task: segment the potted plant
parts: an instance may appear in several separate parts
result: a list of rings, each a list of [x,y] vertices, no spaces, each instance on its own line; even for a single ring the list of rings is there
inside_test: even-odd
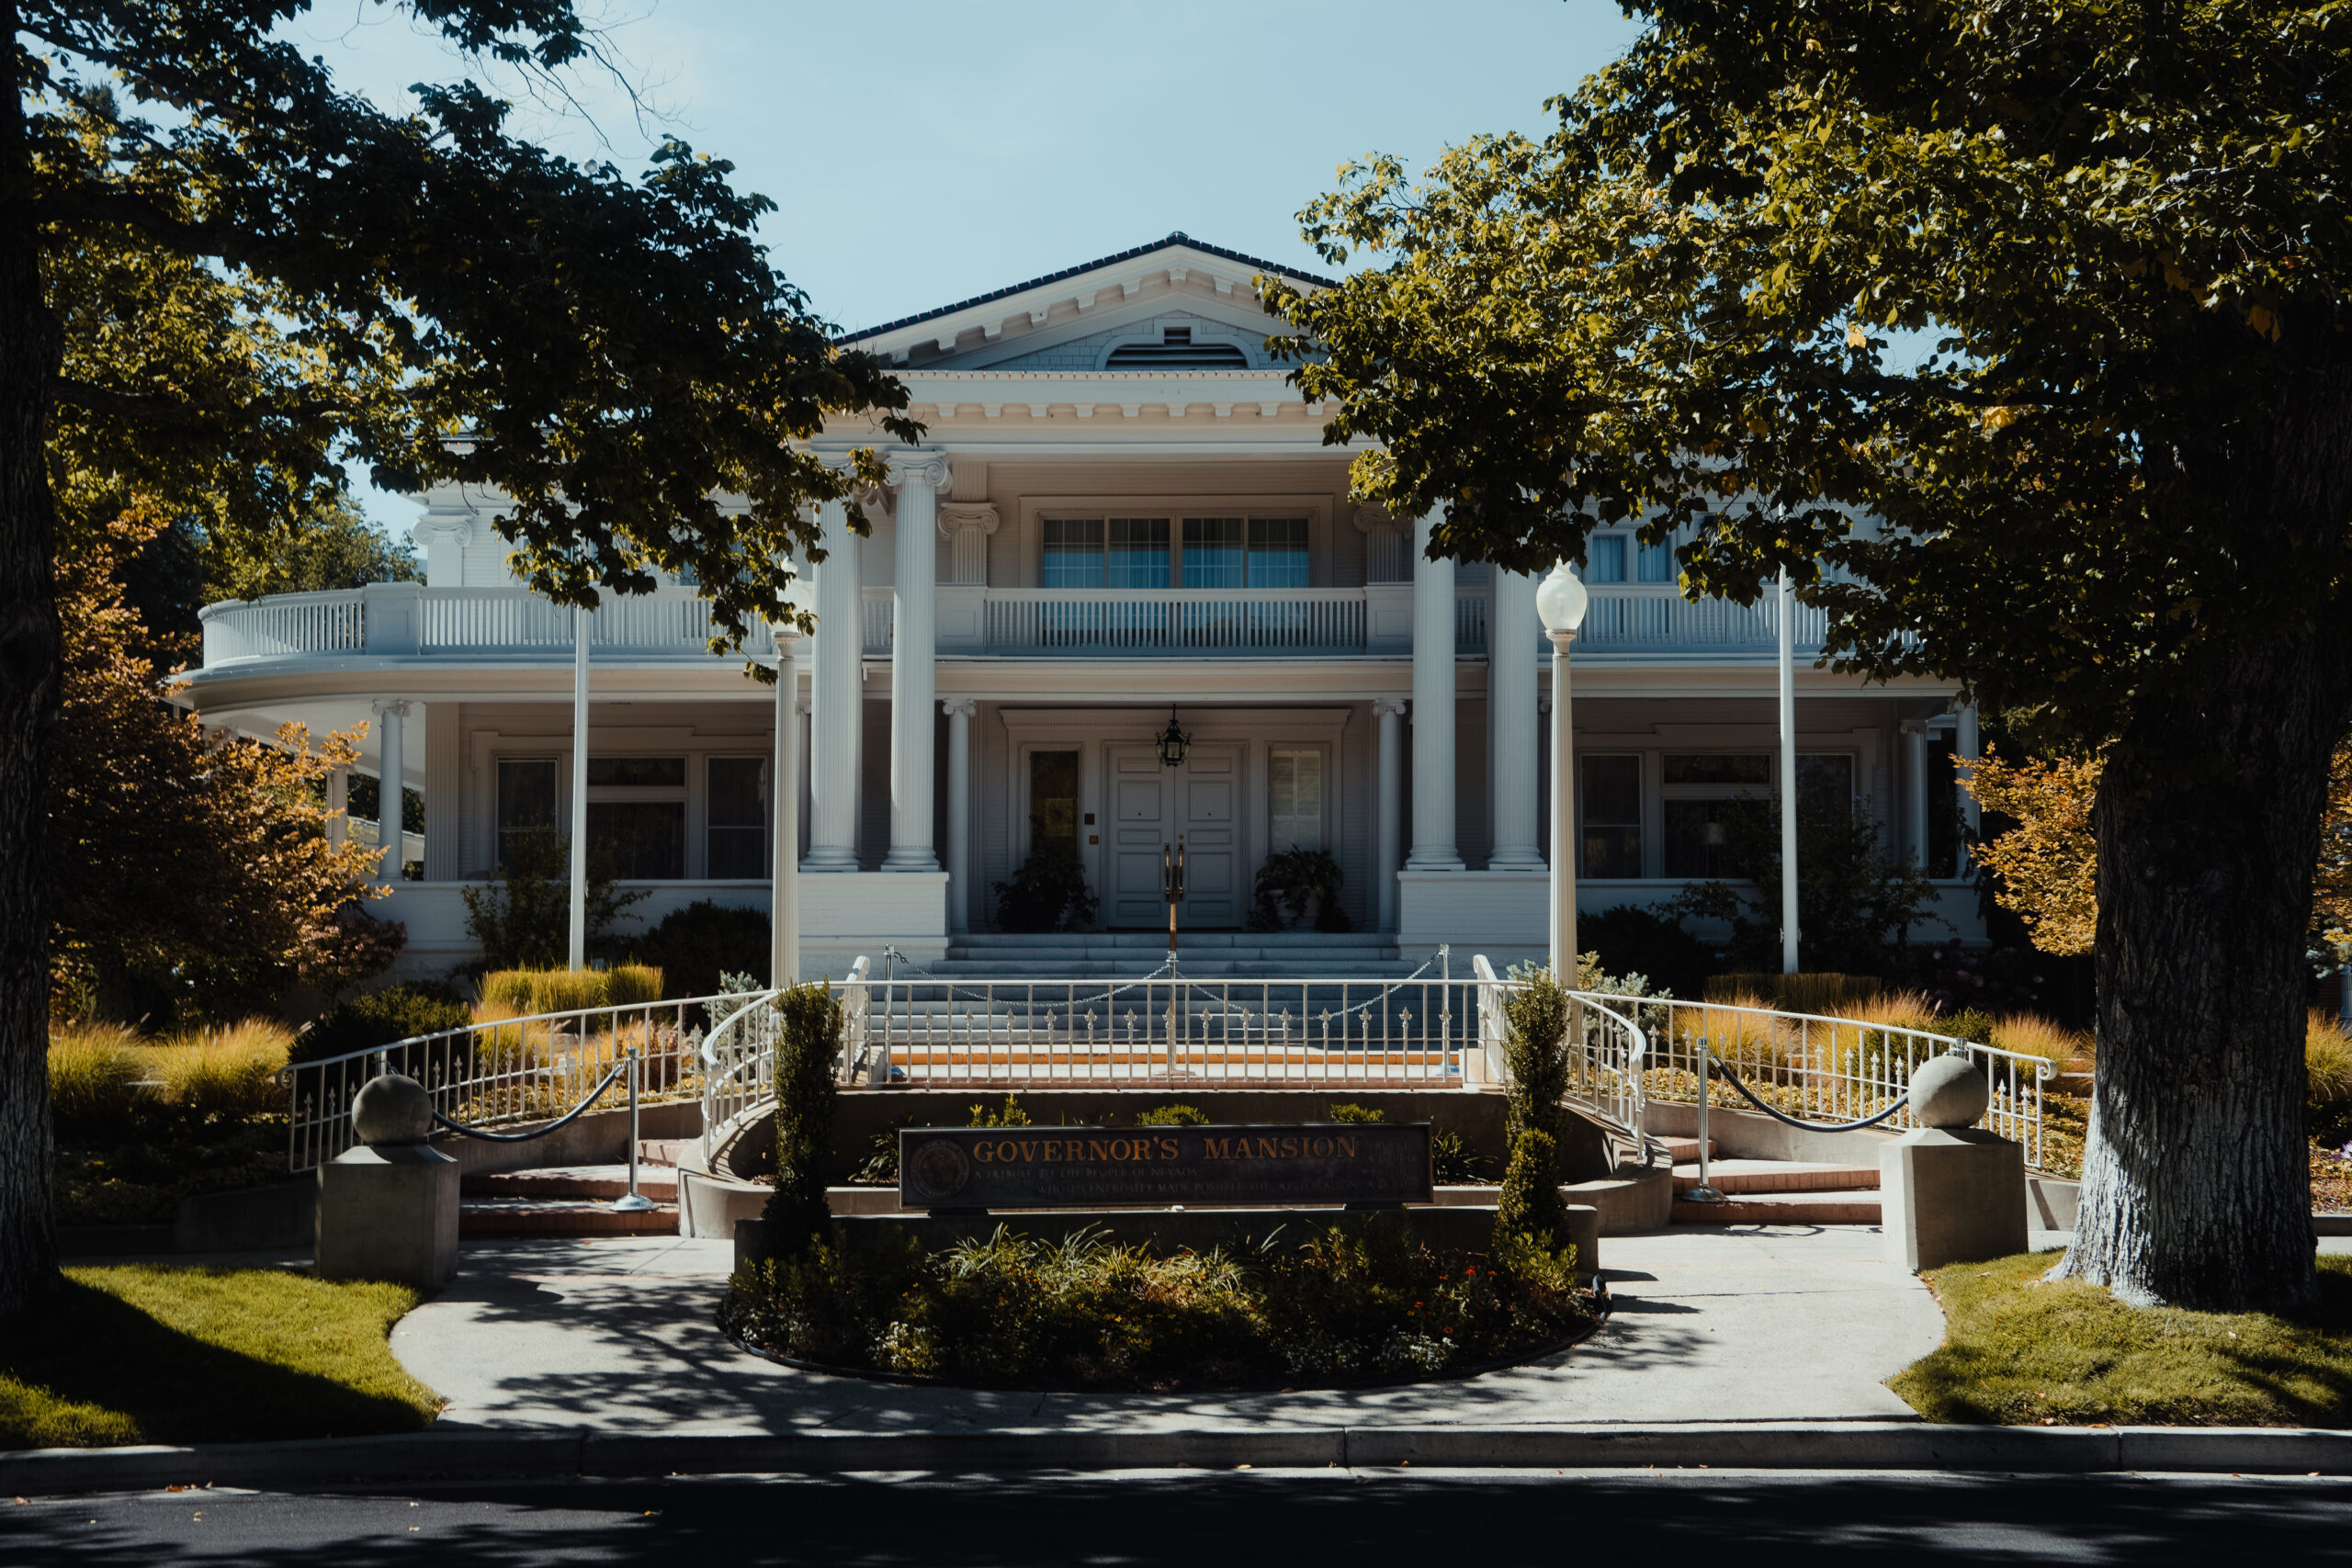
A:
[[[1262,930],[1294,929],[1303,919],[1320,931],[1346,931],[1353,925],[1336,899],[1344,879],[1340,865],[1327,851],[1293,849],[1272,853],[1257,874],[1251,926]]]
[[[996,919],[1001,929],[1019,932],[1044,932],[1069,930],[1091,924],[1099,903],[1087,883],[1082,866],[1075,857],[1064,851],[1039,849],[1025,859],[1011,881],[992,884],[997,899]]]

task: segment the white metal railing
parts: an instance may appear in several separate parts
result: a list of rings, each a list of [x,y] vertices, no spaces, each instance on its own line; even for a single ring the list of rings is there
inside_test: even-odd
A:
[[[739,1121],[747,1111],[773,1102],[775,1049],[779,1021],[775,1004],[781,992],[773,989],[731,997],[700,1046],[703,1115],[700,1139],[706,1161],[714,1156],[719,1131]],[[865,1009],[863,995],[870,961],[861,954],[852,965],[847,978],[834,986],[844,1006],[844,1024],[838,1055],[843,1077],[863,1054]]]
[[[244,659],[278,657],[300,653],[361,652],[365,646],[365,625],[362,603],[356,590],[274,595],[261,600],[207,606],[201,616],[204,662],[208,667]]]
[[[1843,1123],[1877,1116],[1905,1096],[1913,1071],[1938,1055],[1964,1052],[1986,1073],[1993,1092],[1981,1125],[2023,1146],[2028,1166],[2040,1169],[2043,1158],[2042,1086],[2058,1072],[2054,1062],[1902,1024],[1716,1003],[1611,997],[1608,1002],[1635,1019],[1650,1039],[1645,1089],[1649,1100],[1697,1101],[1702,1041],[1715,1062],[1728,1067],[1768,1106],[1800,1120]],[[1718,1075],[1710,1081],[1709,1104],[1741,1111],[1751,1107]],[[1881,1123],[1896,1131],[1915,1126],[1907,1102]]]
[[[573,611],[513,587],[427,589],[421,598],[421,641],[424,653],[493,653],[530,652],[554,656],[571,652],[574,642]]]
[[[1458,655],[1483,654],[1488,644],[1489,588],[1486,583],[1457,586],[1455,599],[1455,650]]]
[[[331,1160],[353,1145],[350,1101],[365,1082],[384,1072],[402,1072],[424,1085],[441,1114],[472,1127],[550,1120],[571,1110],[634,1051],[642,1056],[639,1083],[646,1097],[665,1099],[694,1091],[700,1069],[701,1024],[722,996],[481,1020],[458,1028],[288,1066],[280,1077],[288,1092],[288,1171],[300,1172]]]
[[[893,591],[887,587],[868,587],[862,590],[860,608],[861,615],[860,640],[863,656],[872,658],[887,658],[893,652],[895,629],[895,598]]]
[[[1647,1035],[1622,998],[1599,993],[1570,992],[1568,1028],[1566,1043],[1568,1098],[1638,1137],[1647,1090]],[[1500,1085],[1510,1080],[1503,1043],[1508,1031],[1506,1005],[1518,982],[1498,975],[1484,953],[1473,955],[1473,978],[1480,989],[1478,1013],[1480,1034],[1478,1049],[1485,1081]]]
[[[1361,653],[1366,646],[1366,600],[1363,589],[1167,590],[989,589],[985,602],[983,642],[989,652],[1026,653],[1286,651]]]

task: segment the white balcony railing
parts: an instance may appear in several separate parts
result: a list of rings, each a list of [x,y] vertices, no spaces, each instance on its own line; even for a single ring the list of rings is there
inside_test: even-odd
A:
[[[1411,651],[1405,626],[1391,612],[1376,626],[1373,601],[1404,592],[1397,587],[1244,590],[1056,590],[941,584],[942,609],[963,606],[941,621],[940,652],[1023,657],[1403,654]],[[573,613],[514,587],[445,588],[382,584],[346,592],[295,594],[209,605],[202,613],[206,669],[252,660],[322,655],[568,660],[573,648]],[[1576,646],[1579,657],[1770,658],[1776,645],[1775,604],[1688,603],[1667,584],[1599,584]],[[650,595],[614,598],[589,617],[595,656],[621,660],[709,659],[710,604],[688,590],[666,590]],[[1491,602],[1484,585],[1457,589],[1454,619],[1456,652],[1476,658],[1488,652]],[[885,658],[891,652],[895,607],[889,588],[867,588],[861,594],[859,640],[865,657]],[[1826,622],[1823,611],[1800,605],[1794,641],[1806,663],[1818,655]],[[762,626],[746,639],[745,652],[757,658],[774,650]],[[1547,658],[1550,645],[1539,636],[1528,652]]]
[[[1366,598],[1361,589],[1185,590],[1088,590],[990,589],[986,598],[983,639],[987,652],[1014,654],[1226,653],[1229,652],[1359,653],[1366,649]]]

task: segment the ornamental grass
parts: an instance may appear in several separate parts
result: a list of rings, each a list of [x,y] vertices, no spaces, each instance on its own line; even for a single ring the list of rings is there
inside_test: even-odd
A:
[[[149,1042],[125,1025],[87,1023],[52,1029],[48,1053],[51,1105],[61,1127],[121,1130],[164,1116],[179,1121],[215,1124],[252,1121],[284,1110],[285,1091],[277,1082],[294,1039],[289,1030],[274,1020],[252,1019],[215,1029],[189,1031]]]
[[[1199,1252],[1114,1245],[1090,1229],[1052,1241],[1004,1229],[927,1257],[907,1238],[844,1250],[837,1238],[820,1241],[794,1259],[766,1262],[738,1274],[720,1310],[721,1327],[753,1348],[832,1367],[957,1384],[1078,1390],[1199,1391],[1404,1381],[1464,1371],[1564,1347],[1595,1322],[1596,1299],[1575,1281],[1573,1256],[1506,1241],[1496,1256],[1427,1247],[1396,1216],[1365,1216],[1308,1241]]]

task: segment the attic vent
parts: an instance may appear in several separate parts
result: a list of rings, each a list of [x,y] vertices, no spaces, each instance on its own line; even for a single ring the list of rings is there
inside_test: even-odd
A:
[[[1106,367],[1115,369],[1195,369],[1248,368],[1249,361],[1239,345],[1228,343],[1193,344],[1191,327],[1164,328],[1161,342],[1120,344],[1111,352]]]

